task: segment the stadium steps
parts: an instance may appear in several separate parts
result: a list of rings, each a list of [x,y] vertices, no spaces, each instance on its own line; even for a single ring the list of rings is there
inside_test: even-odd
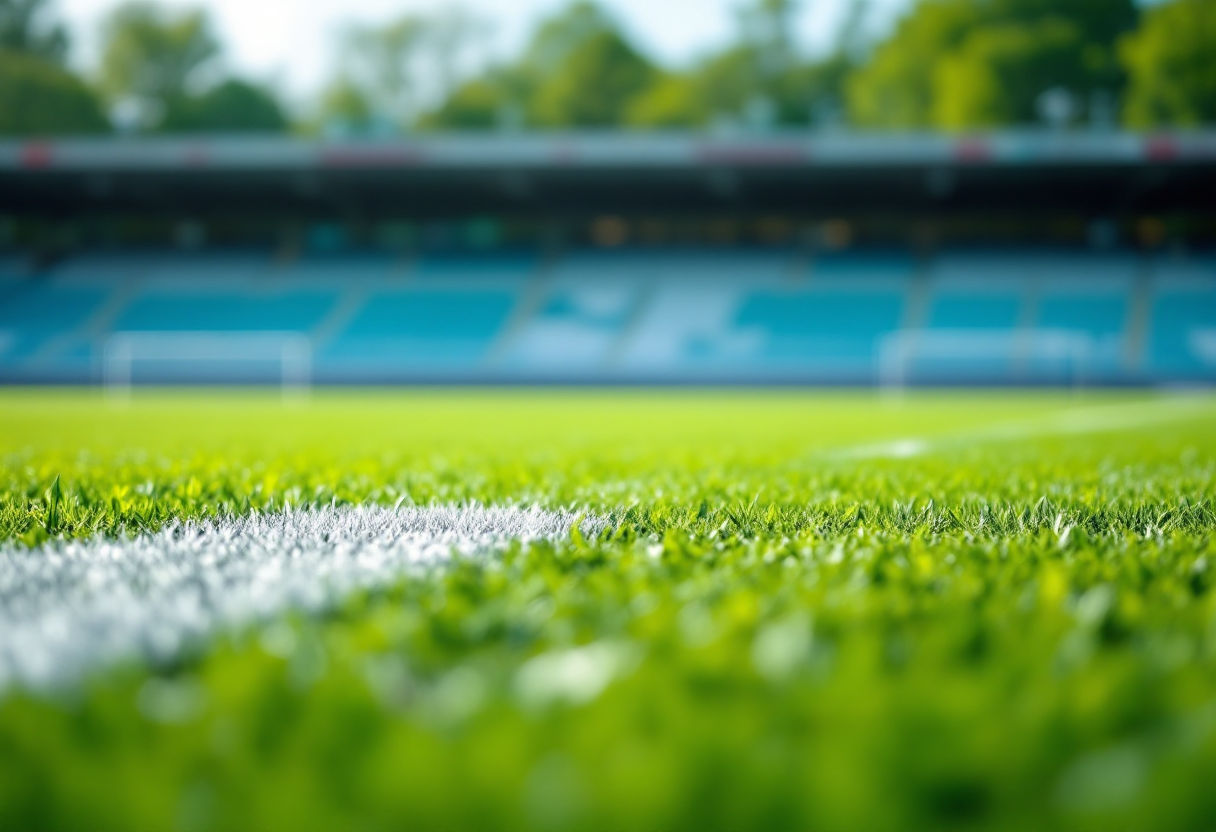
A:
[[[94,358],[99,358],[108,335],[134,298],[140,293],[143,281],[142,275],[132,275],[121,280],[97,310],[77,329],[64,332],[48,340],[32,359],[39,363],[52,362],[84,344]]]
[[[1216,257],[1188,257],[1183,258],[1157,258],[1151,317],[1147,341],[1150,366],[1155,375],[1179,381],[1216,381]]]
[[[504,367],[510,362],[510,358],[530,324],[540,314],[554,285],[558,255],[551,253],[539,259],[535,271],[523,290],[520,299],[497,339],[492,343],[486,355],[485,366],[490,370]]]
[[[365,285],[355,285],[342,289],[335,304],[308,334],[311,342],[314,354],[322,353],[342,331],[348,328],[365,306],[371,296],[371,290]]]
[[[1021,348],[1016,348],[1011,358],[1011,375],[1017,379],[1025,379],[1036,371],[1036,359],[1027,346],[1028,341],[1025,336],[1036,331],[1043,300],[1043,275],[1035,274],[1026,280],[1021,292],[1021,304],[1013,329],[1014,334],[1023,338]]]
[[[609,348],[605,357],[605,370],[610,373],[619,372],[631,345],[644,321],[648,310],[658,291],[657,281],[650,281],[639,287],[619,333]]]
[[[47,276],[43,276],[26,282],[0,306],[0,331],[5,333],[5,349],[0,355],[0,362],[8,368],[37,366],[36,360],[48,342],[54,340],[63,333],[77,331],[104,301],[109,292],[107,287],[83,285],[65,285]]]
[[[1153,266],[1147,258],[1140,258],[1137,267],[1136,276],[1129,299],[1129,307],[1124,346],[1124,370],[1134,376],[1142,376],[1147,369],[1148,359],[1147,355],[1155,276]]]
[[[317,353],[317,365],[330,375],[361,381],[396,381],[435,379],[477,379],[485,376],[487,357],[515,310],[537,267],[536,257],[525,254],[506,255],[476,254],[456,256],[434,255],[419,257],[407,274],[389,282],[369,283],[367,300]]]
[[[927,319],[931,294],[930,274],[929,269],[930,265],[928,259],[918,258],[912,275],[909,281],[901,325],[904,330],[912,331],[923,328]]]

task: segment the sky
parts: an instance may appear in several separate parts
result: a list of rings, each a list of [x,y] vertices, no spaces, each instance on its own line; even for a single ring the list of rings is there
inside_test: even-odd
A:
[[[433,10],[452,3],[438,0],[167,0],[164,5],[206,7],[225,46],[228,69],[273,85],[290,100],[300,102],[316,91],[332,73],[336,39],[346,24],[384,21],[406,13]],[[641,47],[667,65],[677,65],[729,39],[739,0],[602,0]],[[565,6],[564,0],[463,0],[462,6],[493,24],[492,53],[506,55],[519,48],[537,21]],[[66,21],[74,37],[74,62],[84,69],[96,61],[98,23],[118,0],[56,0],[59,15]],[[823,49],[831,40],[849,0],[804,0],[798,32],[808,49]],[[872,7],[871,24],[878,29],[888,26],[910,0],[869,0]]]

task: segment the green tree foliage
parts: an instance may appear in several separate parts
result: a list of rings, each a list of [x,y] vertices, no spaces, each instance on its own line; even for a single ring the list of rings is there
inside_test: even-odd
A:
[[[618,31],[615,21],[597,4],[588,0],[577,0],[558,13],[542,22],[531,39],[522,57],[520,69],[525,73],[543,77],[556,72],[577,51],[586,43],[597,37]]]
[[[257,85],[238,79],[229,79],[198,95],[176,98],[169,101],[159,127],[162,132],[187,132],[210,131],[233,132],[274,132],[286,130],[288,123],[279,103],[271,92]]]
[[[550,127],[603,127],[620,125],[633,99],[650,86],[656,78],[656,68],[627,38],[614,20],[599,6],[591,2],[577,2],[540,25],[514,74],[514,96],[524,95],[528,123]]]
[[[101,85],[114,101],[138,104],[143,127],[163,132],[250,131],[282,131],[288,124],[282,108],[270,90],[236,77],[208,84],[216,69],[223,50],[206,14],[200,10],[174,11],[141,1],[119,6],[107,21],[101,65]]]
[[[900,21],[892,35],[877,47],[870,61],[852,76],[848,82],[849,113],[858,125],[876,127],[954,127],[1009,124],[1033,120],[1037,96],[1049,88],[1062,87],[1084,101],[1097,92],[1114,93],[1122,86],[1122,75],[1113,49],[1117,38],[1136,24],[1138,11],[1131,0],[924,0]]]
[[[83,81],[56,64],[35,56],[12,51],[0,51],[0,135],[20,136],[97,133],[106,131],[108,125],[97,97]]]
[[[354,28],[348,33],[344,47],[343,62],[347,69],[344,83],[352,90],[358,90],[364,99],[382,111],[403,119],[413,111],[418,94],[416,74],[413,69],[425,42],[427,22],[424,17],[411,15],[393,21],[386,25]]]
[[[371,124],[375,116],[373,104],[359,86],[348,77],[342,76],[335,80],[323,91],[320,102],[319,115],[323,127],[359,130]]]
[[[1126,89],[1126,119],[1134,125],[1191,124],[1213,119],[1213,18],[1216,8],[1211,0],[1176,0],[1148,9],[1143,29],[1137,0],[918,0],[881,42],[871,43],[865,34],[867,0],[853,0],[832,52],[813,58],[802,53],[793,34],[799,0],[751,0],[741,8],[733,41],[683,69],[658,68],[636,49],[600,4],[578,0],[542,23],[519,58],[452,85],[442,99],[426,106],[417,123],[424,127],[482,129],[513,123],[551,127],[623,126],[688,128],[740,122],[764,126],[834,124],[846,116],[855,127],[964,129],[1034,123],[1040,116],[1043,93],[1062,89],[1075,104],[1073,117],[1104,121]],[[369,93],[362,97],[374,111],[383,113],[385,96]],[[374,63],[378,48],[368,42],[359,50],[366,63]],[[396,33],[401,44],[414,43],[406,30]]]
[[[868,63],[851,76],[847,84],[847,99],[850,116],[858,124],[875,127],[910,127],[928,125],[934,105],[934,84],[935,66],[942,56],[957,48],[966,34],[977,22],[974,4],[966,0],[925,0],[899,22],[893,34],[875,50]]]
[[[419,120],[420,127],[465,129],[515,125],[554,127],[604,127],[621,125],[634,99],[651,87],[659,75],[655,67],[622,33],[615,20],[596,3],[579,0],[541,23],[522,54],[515,62],[489,68],[483,74],[456,87],[450,97]]]
[[[419,122],[419,127],[467,130],[489,129],[504,126],[511,121],[513,113],[522,116],[522,111],[512,103],[503,85],[490,78],[475,78],[461,85],[436,109],[422,117]]]
[[[791,35],[797,4],[788,0],[758,0],[740,11],[737,43],[709,56],[685,72],[667,74],[632,105],[629,115],[630,123],[642,126],[702,126],[718,121],[757,121],[780,124],[801,124],[826,118],[827,111],[835,109],[842,82],[852,63],[843,46],[823,60],[808,62],[801,57]]]
[[[557,70],[537,90],[531,113],[533,119],[538,125],[554,127],[607,127],[621,124],[632,100],[650,85],[655,75],[655,68],[618,31],[605,31],[593,35],[568,54],[558,65]]]
[[[1044,91],[1053,87],[1076,88],[1083,83],[1074,59],[1082,44],[1077,28],[1059,18],[1050,18],[1040,23],[1027,25],[1009,24],[984,27],[969,35],[957,49],[942,57],[935,66],[932,121],[936,126],[949,129],[985,127],[1032,122],[1036,117],[1036,99]]]
[[[0,0],[0,136],[24,136],[98,133],[108,128],[98,98],[83,81],[63,66],[69,41],[65,29],[51,17],[46,0]]]
[[[666,74],[631,105],[627,118],[632,125],[651,127],[688,127],[709,125],[717,121],[737,122],[756,119],[781,125],[794,125],[828,120],[835,109],[842,85],[851,67],[849,60],[842,52],[814,63],[792,63],[770,77],[757,70],[761,66],[757,51],[750,47],[736,47],[706,60],[687,72]]]
[[[1209,0],[1174,0],[1147,11],[1142,28],[1121,42],[1120,56],[1130,79],[1123,116],[1130,126],[1141,127],[1168,125],[1188,126],[1216,122],[1216,4]]]
[[[410,126],[425,113],[448,100],[465,82],[469,57],[480,43],[486,28],[482,22],[457,8],[430,14],[409,14],[384,24],[352,27],[345,35],[342,46],[340,75],[323,94],[320,110],[320,121],[358,131],[382,124],[397,128]]]
[[[0,0],[0,51],[22,52],[56,62],[61,62],[66,54],[68,46],[68,36],[62,25],[50,18],[47,0]]]
[[[207,16],[200,10],[170,11],[150,3],[132,1],[114,10],[105,27],[100,79],[104,89],[113,97],[130,96],[162,103],[188,95],[201,74],[220,54],[220,44],[212,30]]]

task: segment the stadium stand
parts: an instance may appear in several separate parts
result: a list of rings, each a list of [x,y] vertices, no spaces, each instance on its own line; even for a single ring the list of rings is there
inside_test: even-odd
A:
[[[318,352],[318,366],[350,380],[372,381],[393,378],[404,372],[415,378],[441,378],[453,374],[472,377],[481,373],[497,338],[505,328],[535,268],[535,258],[529,256],[491,255],[451,257],[423,257],[396,282],[372,281],[365,285],[365,294]]]
[[[879,377],[883,347],[898,335],[909,380],[935,382],[1062,383],[1083,374],[1088,382],[1203,381],[1216,371],[1216,260],[1209,258],[1143,258],[1133,254],[1043,250],[943,252],[916,257],[907,252],[858,250],[814,255],[790,248],[576,250],[546,257],[510,251],[408,258],[365,254],[306,256],[283,264],[267,253],[135,253],[71,257],[39,272],[16,260],[1,261],[0,372],[7,381],[96,381],[108,339],[129,333],[294,334],[311,342],[316,381],[496,380],[501,381],[801,381],[868,383]],[[207,355],[198,356],[202,374],[181,379],[206,378]],[[925,346],[952,344],[946,355]]]
[[[1216,259],[1208,258],[1184,262],[1165,260],[1156,262],[1152,310],[1149,332],[1149,364],[1157,372],[1166,376],[1182,378],[1210,378],[1216,365]]]
[[[106,289],[99,287],[65,285],[61,283],[41,283],[27,282],[8,294],[0,310],[0,330],[4,335],[3,359],[6,363],[24,361],[36,364],[42,351],[63,333],[69,333],[79,328],[93,311],[99,307],[107,294]]]
[[[975,383],[1008,384],[1211,383],[1216,380],[1216,258],[1198,253],[1213,245],[1211,192],[1216,185],[1216,131],[1166,134],[1028,130],[963,137],[940,134],[539,134],[423,137],[367,142],[218,138],[0,142],[0,232],[13,248],[0,254],[0,383],[99,383],[113,355],[131,381],[266,380],[285,374],[275,343],[318,383],[467,382]],[[243,344],[266,356],[237,371]]]

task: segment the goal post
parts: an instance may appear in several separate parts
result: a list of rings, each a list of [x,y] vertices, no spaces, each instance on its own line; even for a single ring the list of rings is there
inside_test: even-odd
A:
[[[1009,380],[1042,381],[1042,373],[1032,368],[1043,363],[1064,367],[1069,384],[1074,387],[1082,386],[1094,360],[1096,347],[1093,337],[1083,332],[1061,329],[1023,330],[945,329],[917,329],[892,332],[881,339],[877,353],[876,377],[880,386],[888,390],[902,390],[912,382],[918,362],[934,361],[940,375],[947,376],[952,371],[959,377],[987,375],[991,372],[976,369],[984,363],[1006,362],[1008,367],[1005,377]]]
[[[136,382],[136,370],[140,364],[155,364],[164,377],[168,368],[176,368],[173,381],[188,380],[193,372],[196,379],[200,371],[213,373],[224,367],[277,364],[279,369],[273,376],[281,387],[284,399],[299,399],[307,396],[312,384],[313,347],[310,337],[297,332],[262,331],[246,332],[163,332],[116,332],[105,341],[102,357],[103,387],[111,397],[128,399]]]

